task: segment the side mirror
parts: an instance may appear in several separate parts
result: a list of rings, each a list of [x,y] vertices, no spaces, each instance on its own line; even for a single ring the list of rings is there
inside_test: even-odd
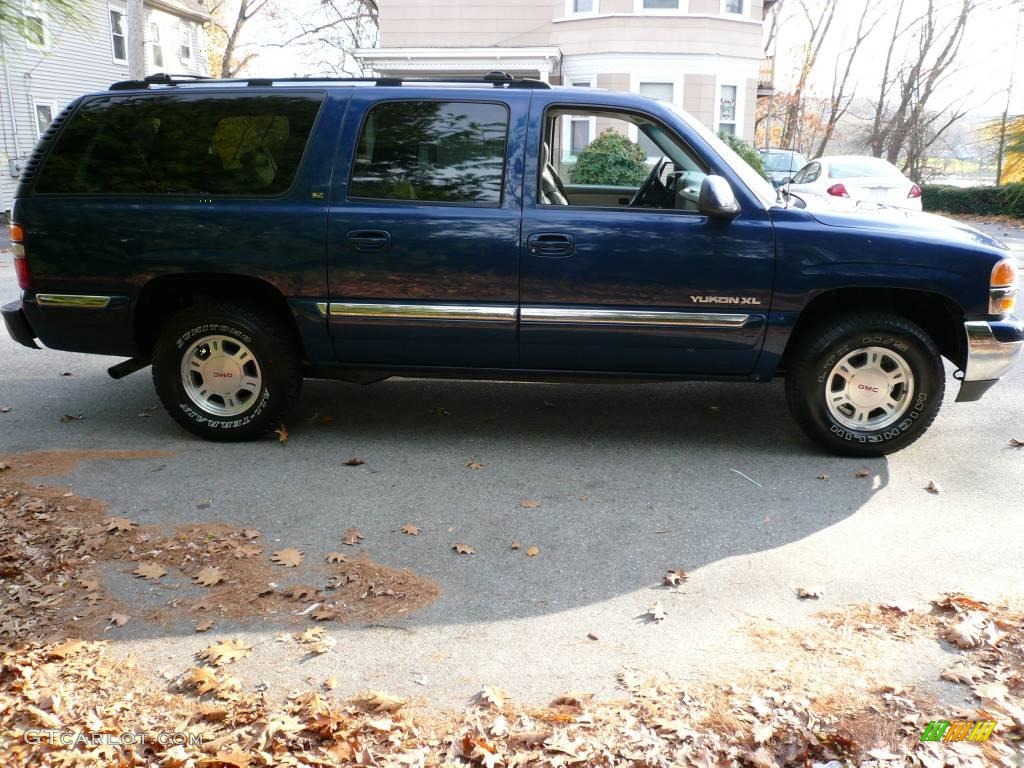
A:
[[[698,200],[698,210],[702,214],[712,217],[732,219],[740,213],[740,207],[733,191],[727,180],[721,176],[709,175],[702,182]]]

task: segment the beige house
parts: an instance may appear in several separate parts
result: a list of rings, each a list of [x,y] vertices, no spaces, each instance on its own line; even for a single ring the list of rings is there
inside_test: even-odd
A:
[[[762,26],[765,11],[777,0],[520,0],[508,4],[491,0],[379,0],[380,48],[358,50],[355,54],[365,68],[377,74],[408,77],[429,75],[474,76],[497,70],[559,84],[635,92],[678,104],[716,131],[728,131],[753,141],[755,110],[763,59]]]

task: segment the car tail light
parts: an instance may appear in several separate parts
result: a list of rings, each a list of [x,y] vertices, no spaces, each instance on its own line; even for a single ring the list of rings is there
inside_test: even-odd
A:
[[[992,270],[990,282],[990,304],[989,313],[993,315],[1000,315],[1011,314],[1015,307],[1017,288],[1017,270],[1014,259],[1004,259],[996,264]]]
[[[15,271],[19,287],[24,290],[29,290],[31,283],[31,278],[29,266],[27,261],[24,243],[24,229],[18,224],[12,223],[9,228],[13,254]]]
[[[847,198],[850,196],[843,183],[838,183],[828,188],[827,193],[833,196]]]
[[[908,198],[915,199],[922,197],[922,190],[917,184],[913,184],[908,195]]]

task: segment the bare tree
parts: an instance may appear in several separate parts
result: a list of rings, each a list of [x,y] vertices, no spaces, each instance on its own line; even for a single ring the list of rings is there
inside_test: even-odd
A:
[[[796,139],[800,123],[800,112],[803,106],[803,100],[808,82],[834,18],[838,0],[819,0],[813,12],[807,0],[796,0],[809,27],[809,31],[796,84],[792,93],[793,98],[788,107],[781,143],[782,147],[791,147]]]
[[[337,75],[361,74],[360,63],[350,55],[354,49],[368,46],[376,40],[379,23],[379,12],[376,0],[318,0],[317,7],[307,14],[301,14],[292,9],[290,21],[286,25],[290,32],[284,40],[273,45],[280,47],[292,47],[303,52],[303,59],[310,74],[329,73]]]
[[[856,60],[864,43],[886,12],[884,8],[880,14],[871,12],[878,9],[879,0],[866,0],[864,11],[859,18],[857,29],[850,47],[836,58],[831,94],[827,107],[827,116],[823,116],[822,135],[813,156],[818,157],[822,156],[839,122],[848,111],[857,89],[857,84],[850,82]],[[845,54],[845,64],[840,75],[840,67]]]
[[[211,23],[210,46],[211,69],[218,72],[221,78],[233,78],[239,75],[243,68],[258,56],[258,52],[254,50],[243,51],[244,45],[244,32],[249,22],[258,16],[272,10],[272,0],[216,0],[211,7],[211,15],[213,19]],[[237,2],[237,12],[234,11],[234,2]]]

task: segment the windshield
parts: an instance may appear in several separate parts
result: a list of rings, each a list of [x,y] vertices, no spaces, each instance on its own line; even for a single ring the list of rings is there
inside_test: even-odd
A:
[[[680,108],[666,101],[663,105],[684,120],[686,124],[711,146],[714,151],[721,157],[740,178],[752,193],[756,195],[767,208],[779,203],[778,193],[775,188],[745,161],[730,147],[716,135],[697,120]]]
[[[902,179],[903,175],[898,169],[886,161],[876,158],[836,158],[829,161],[830,175],[833,178],[881,177],[897,179]]]
[[[790,172],[798,170],[806,164],[806,159],[802,154],[796,153],[780,153],[771,152],[767,153],[762,153],[761,158],[766,171],[775,172]]]

